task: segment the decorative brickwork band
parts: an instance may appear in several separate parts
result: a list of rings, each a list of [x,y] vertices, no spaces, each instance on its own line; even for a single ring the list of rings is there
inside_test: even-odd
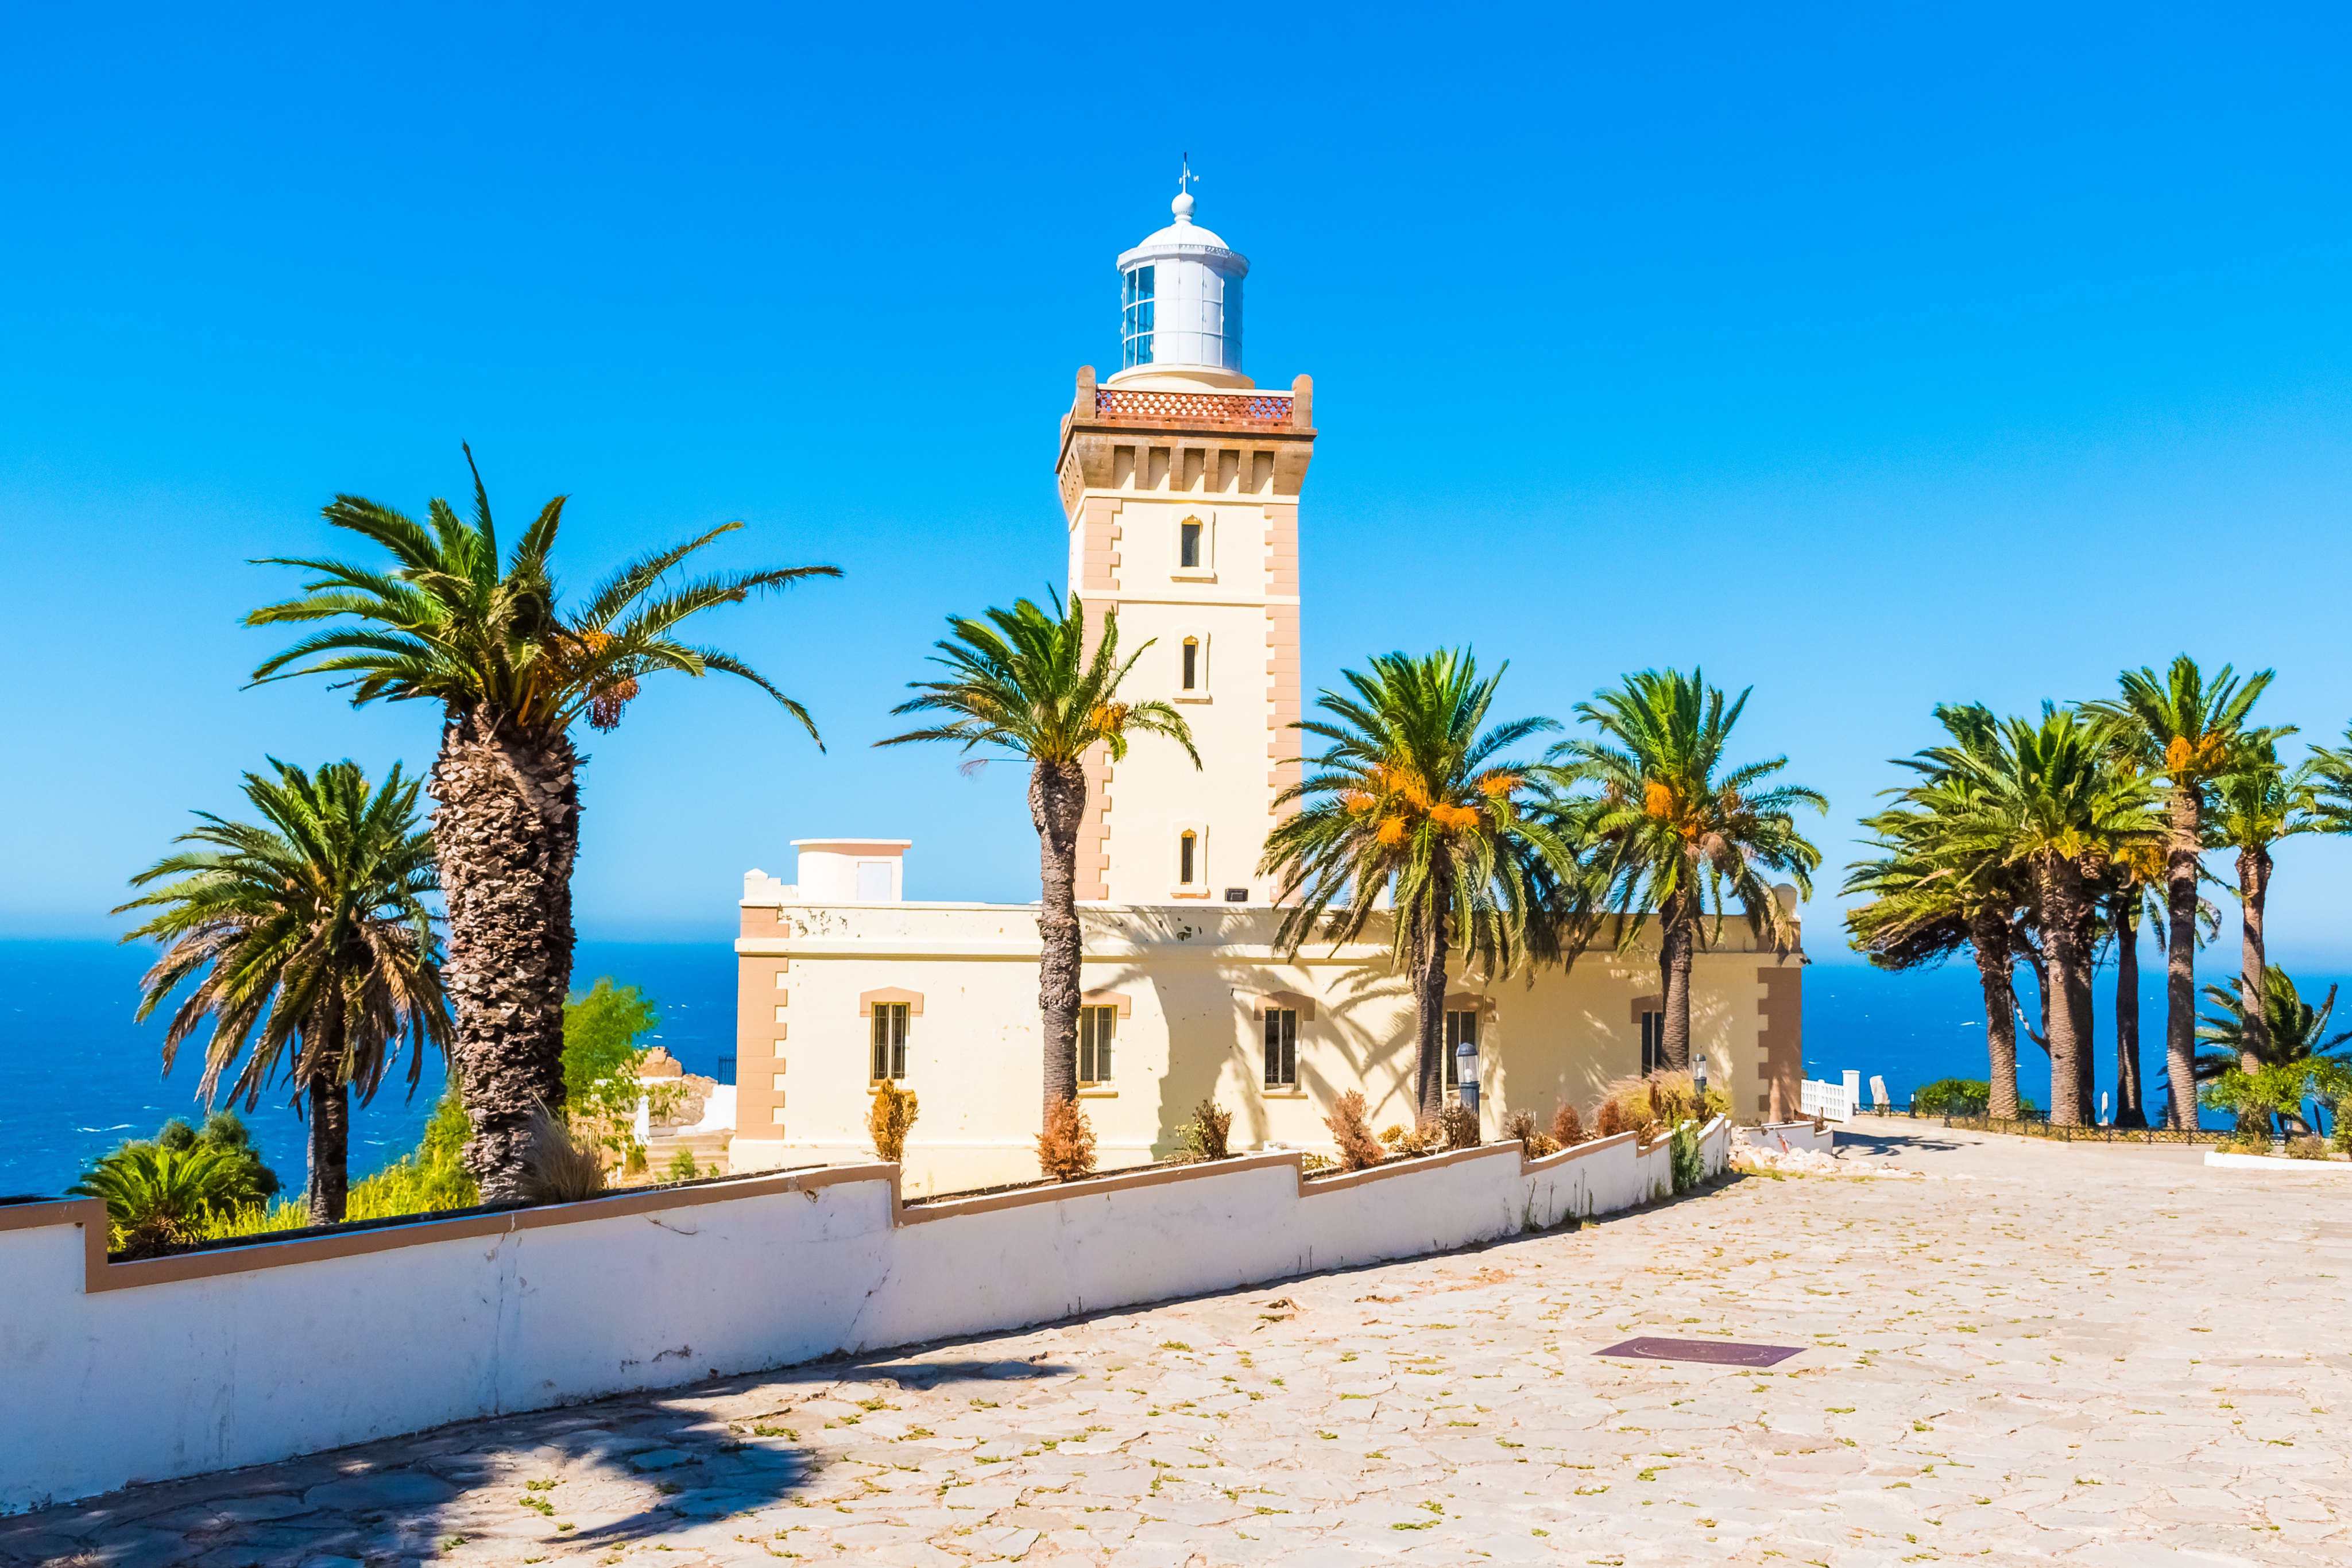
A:
[[[1095,414],[1098,420],[1158,425],[1169,423],[1287,430],[1292,425],[1293,400],[1291,394],[1254,392],[1232,393],[1157,391],[1116,388],[1105,385],[1095,388]]]

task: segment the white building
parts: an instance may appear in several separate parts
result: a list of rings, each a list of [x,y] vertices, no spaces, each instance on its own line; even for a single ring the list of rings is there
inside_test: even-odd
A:
[[[1103,382],[1083,367],[1061,429],[1057,475],[1069,545],[1069,586],[1093,614],[1117,613],[1122,647],[1152,642],[1132,679],[1182,707],[1204,764],[1197,773],[1171,743],[1140,737],[1118,768],[1095,756],[1076,873],[1087,952],[1079,1076],[1105,1166],[1164,1157],[1196,1103],[1212,1095],[1234,1113],[1234,1145],[1329,1146],[1321,1119],[1337,1095],[1361,1088],[1380,1126],[1412,1119],[1413,1007],[1382,946],[1310,946],[1287,962],[1273,949],[1276,888],[1255,870],[1278,793],[1299,777],[1301,585],[1298,507],[1316,439],[1309,378],[1265,392],[1242,371],[1242,297],[1248,262],[1192,219],[1193,198],[1179,194],[1171,223],[1119,256],[1121,370]],[[869,1096],[884,1074],[921,1096],[906,1164],[911,1190],[937,1190],[1033,1177],[1040,1071],[1035,906],[907,900],[903,841],[805,840],[794,883],[752,871],[740,903],[737,1171],[863,1156]],[[1602,1083],[1643,1068],[1644,1017],[1660,1008],[1655,960],[1600,951],[1535,980],[1463,977],[1449,1027],[1476,1033],[1489,1129],[1521,1107],[1547,1121],[1562,1096],[1588,1103]],[[1800,1073],[1801,955],[1755,951],[1745,927],[1695,964],[1693,1039],[1744,1115],[1793,1104]],[[1350,647],[1386,646],[1376,628],[1342,631]]]

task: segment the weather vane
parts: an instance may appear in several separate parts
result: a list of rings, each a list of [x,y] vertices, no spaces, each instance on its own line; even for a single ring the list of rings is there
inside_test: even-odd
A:
[[[1180,177],[1180,193],[1189,193],[1189,185],[1201,183],[1201,177],[1192,172],[1189,166],[1189,152],[1185,152],[1181,156],[1182,168]]]

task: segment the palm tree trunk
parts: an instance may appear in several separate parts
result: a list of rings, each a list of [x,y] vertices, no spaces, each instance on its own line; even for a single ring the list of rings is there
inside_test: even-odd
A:
[[[2147,1126],[2142,1103],[2139,1055],[2139,1016],[2137,934],[2140,891],[2137,883],[2126,893],[2117,894],[2113,906],[2117,950],[2117,974],[2115,1008],[2117,1079],[2115,1124],[2118,1127],[2139,1128]]]
[[[2007,922],[1999,913],[1987,911],[1971,921],[1971,937],[1986,1012],[1985,1023],[1989,1057],[1989,1096],[1987,1111],[1991,1117],[2013,1119],[2018,1113],[2015,1019]]]
[[[2035,979],[2037,989],[2037,1009],[2035,1019],[2040,1027],[2027,1026],[2028,1036],[2038,1048],[2043,1051],[2046,1060],[2050,1054],[2049,1034],[2050,1019],[2050,977],[2048,961],[2042,950],[2032,944],[2021,945],[2021,954]]]
[[[2193,787],[2175,785],[2169,805],[2171,839],[2168,851],[2167,1066],[2174,1126],[2193,1130],[2198,1124],[2194,1069],[2197,1011],[2194,967],[2200,833],[2200,803]]]
[[[2051,1122],[2063,1125],[2082,1125],[2081,1057],[2084,1047],[2089,1003],[2088,900],[2084,898],[2079,864],[2066,857],[2048,856],[2038,868],[2045,922],[2044,934],[2052,988],[2057,994],[2044,1021],[2051,1059]]]
[[[2240,1068],[2250,1076],[2259,1073],[2270,1056],[2265,1007],[2266,985],[2266,955],[2263,925],[2272,860],[2265,849],[2258,846],[2239,850],[2238,869],[2242,905],[2242,969],[2240,984],[2242,1018]],[[2252,1111],[2241,1117],[2242,1129],[2260,1134],[2269,1132],[2269,1113]]]
[[[1690,1062],[1690,982],[1697,914],[1687,890],[1677,892],[1663,915],[1664,922],[1661,948],[1664,1008],[1662,1049],[1667,1071],[1687,1071]]]
[[[348,1194],[349,1085],[330,1071],[315,1074],[306,1085],[309,1114],[308,1183],[309,1224],[318,1226],[341,1223],[346,1216]]]
[[[1038,921],[1041,941],[1039,999],[1043,1046],[1043,1108],[1047,1111],[1076,1096],[1076,1044],[1081,989],[1081,936],[1075,906],[1075,871],[1077,838],[1087,799],[1082,763],[1040,763],[1033,767],[1029,802],[1040,841],[1041,895]]]
[[[1444,1027],[1447,949],[1444,917],[1449,890],[1442,883],[1442,871],[1435,877],[1425,905],[1415,915],[1416,930],[1412,950],[1417,1027],[1416,1081],[1419,1114],[1424,1121],[1439,1115],[1444,1110]]]
[[[472,1131],[466,1160],[487,1202],[520,1200],[530,1119],[537,1107],[562,1108],[562,1012],[572,961],[572,877],[579,839],[578,756],[566,736],[530,736],[482,706],[449,711],[428,792],[438,804],[432,829],[448,913],[448,959],[444,974],[456,1015],[451,1057]]]
[[[2264,1008],[2266,989],[2266,956],[2264,925],[2267,887],[2273,865],[2266,850],[2257,847],[2239,851],[2238,868],[2242,904],[2242,970],[2240,985],[2243,1020],[2241,1045],[2241,1067],[2249,1076],[2260,1071],[2268,1058],[2267,1016]]]

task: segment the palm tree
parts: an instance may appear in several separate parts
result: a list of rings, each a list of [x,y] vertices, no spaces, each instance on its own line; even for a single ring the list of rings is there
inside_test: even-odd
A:
[[[1576,716],[1601,730],[1603,740],[1566,739],[1547,753],[1565,779],[1600,787],[1591,827],[1596,840],[1595,885],[1618,915],[1620,950],[1632,950],[1652,910],[1659,920],[1664,1011],[1663,1050],[1670,1070],[1689,1068],[1690,974],[1695,949],[1708,939],[1705,921],[1710,910],[1718,934],[1729,898],[1738,901],[1756,935],[1784,949],[1798,940],[1793,923],[1758,873],[1759,866],[1789,876],[1806,897],[1821,852],[1797,831],[1791,810],[1801,804],[1826,814],[1828,801],[1819,792],[1798,784],[1755,788],[1787,764],[1785,756],[1726,769],[1724,751],[1752,687],[1730,703],[1695,669],[1688,678],[1671,669],[1642,672],[1576,707]]]
[[[950,616],[953,637],[940,641],[933,661],[952,672],[948,680],[908,683],[919,695],[893,709],[893,714],[943,713],[957,716],[948,722],[877,741],[879,747],[922,741],[952,741],[968,752],[982,747],[999,747],[1031,762],[1030,810],[1040,841],[1042,894],[1039,915],[1044,1106],[1048,1113],[1075,1097],[1081,942],[1075,904],[1076,841],[1087,799],[1083,758],[1093,746],[1103,745],[1114,762],[1125,758],[1130,735],[1153,734],[1174,739],[1199,768],[1201,763],[1189,727],[1170,703],[1130,704],[1119,699],[1118,690],[1150,641],[1122,661],[1118,655],[1116,613],[1104,616],[1091,653],[1083,601],[1074,594],[1066,609],[1049,588],[1052,614],[1024,598],[1009,610],[991,609],[982,620]]]
[[[2341,1068],[2352,1069],[2351,1030],[2329,1037],[2325,1033],[2335,1005],[2336,987],[2331,986],[2322,1005],[2315,1009],[2303,1001],[2289,974],[2274,965],[2263,970],[2259,1022],[2251,1028],[2242,991],[2213,984],[2203,988],[2214,1010],[2202,1016],[2197,1039],[2216,1049],[2198,1052],[2192,1070],[2196,1082],[2210,1082],[2234,1070],[2252,1077],[2266,1069],[2327,1061]],[[2296,1113],[2287,1112],[2292,1132],[2308,1131]],[[2266,1127],[2267,1115],[2256,1110],[2247,1119]]]
[[[2197,1008],[2194,967],[2199,884],[2211,781],[2231,770],[2252,706],[2273,678],[2273,671],[2259,671],[2240,685],[2226,664],[2208,681],[2193,660],[2182,653],[2161,677],[2148,666],[2119,674],[2120,698],[2091,705],[2092,711],[2123,720],[2126,727],[2118,737],[2146,769],[2166,779],[2168,981],[2167,1058],[2175,1125],[2192,1128],[2198,1124],[2196,1095],[2191,1078]]]
[[[2094,930],[2098,911],[2096,880],[2115,856],[2157,840],[2150,788],[2143,775],[2118,758],[2116,736],[2120,720],[2045,703],[2040,724],[2013,717],[2004,723],[1994,752],[1947,747],[1929,753],[1955,769],[1978,791],[1976,809],[1957,837],[1968,852],[1990,855],[2032,873],[2050,989],[2056,994],[2045,1021],[2053,1077],[2051,1119],[2062,1124],[2082,1124],[2090,1118],[2092,1009],[2090,983]]]
[[[1391,895],[1391,961],[1408,973],[1416,1008],[1415,1104],[1425,1118],[1444,1109],[1444,1033],[1448,957],[1455,949],[1491,976],[1506,975],[1523,962],[1556,959],[1575,859],[1564,823],[1522,806],[1516,794],[1538,769],[1500,755],[1533,734],[1559,727],[1547,718],[1522,718],[1484,727],[1503,670],[1481,679],[1469,651],[1442,650],[1418,657],[1398,653],[1371,658],[1370,673],[1342,672],[1352,695],[1324,690],[1315,706],[1330,718],[1302,720],[1293,727],[1327,743],[1309,774],[1277,798],[1275,808],[1297,805],[1267,836],[1259,871],[1281,878],[1285,913],[1275,945],[1289,957],[1319,931],[1337,946],[1359,938],[1371,922],[1382,890]]]
[[[1965,946],[1972,950],[1982,991],[1989,1063],[1989,1115],[2013,1119],[2019,1113],[2013,967],[2021,952],[2015,924],[2033,906],[2032,880],[1995,853],[1958,841],[1983,805],[1978,787],[1931,752],[1895,761],[1923,775],[1922,782],[1895,792],[1899,803],[1862,821],[1884,854],[1852,865],[1843,892],[1870,897],[1846,915],[1850,943],[1877,967],[1896,970],[1932,967]],[[1996,766],[2000,757],[1998,720],[1985,706],[1938,705],[1934,715],[1958,746]]]
[[[647,675],[660,671],[730,673],[760,686],[815,737],[806,711],[733,655],[677,641],[676,629],[691,615],[812,576],[839,576],[832,566],[722,572],[671,587],[667,575],[693,553],[743,525],[734,522],[623,566],[567,611],[560,602],[551,558],[565,497],[550,500],[502,563],[486,492],[476,469],[472,522],[436,497],[426,526],[365,498],[341,494],[322,511],[327,522],[381,547],[393,559],[383,570],[322,558],[270,558],[317,574],[300,597],[252,612],[247,625],[352,620],[310,634],[258,666],[257,683],[308,674],[345,674],[354,706],[379,699],[438,701],[446,717],[429,791],[438,806],[432,822],[449,913],[449,988],[457,1008],[455,1054],[472,1131],[467,1159],[487,1201],[520,1199],[533,1112],[562,1106],[562,1021],[574,942],[570,886],[580,835],[579,755],[570,736],[578,719],[610,731]]]
[[[154,937],[165,950],[142,980],[142,1021],[194,981],[172,1015],[163,1043],[164,1071],[208,1016],[215,1020],[198,1093],[208,1103],[243,1056],[229,1093],[252,1105],[283,1064],[309,1118],[309,1204],[312,1224],[340,1222],[346,1207],[350,1093],[371,1100],[404,1039],[410,1042],[409,1089],[418,1084],[427,1041],[446,1051],[451,1031],[431,918],[423,897],[437,886],[431,840],[417,825],[418,780],[404,779],[397,764],[374,790],[354,762],[328,763],[312,775],[271,758],[276,778],[246,774],[245,794],[265,821],[260,826],[199,812],[203,824],[174,841],[205,846],[166,856],[131,880],[153,890],[117,908],[158,911],[122,939]]]
[[[2246,1071],[2255,1071],[2264,1054],[2263,1029],[2268,1009],[2261,1004],[2268,969],[2263,924],[2273,862],[2269,846],[2286,837],[2318,831],[2313,764],[2309,760],[2290,769],[2280,763],[2273,737],[2292,730],[2268,731],[2239,747],[2235,768],[2216,780],[2208,827],[2211,847],[2234,849],[2242,912],[2242,1014]]]

